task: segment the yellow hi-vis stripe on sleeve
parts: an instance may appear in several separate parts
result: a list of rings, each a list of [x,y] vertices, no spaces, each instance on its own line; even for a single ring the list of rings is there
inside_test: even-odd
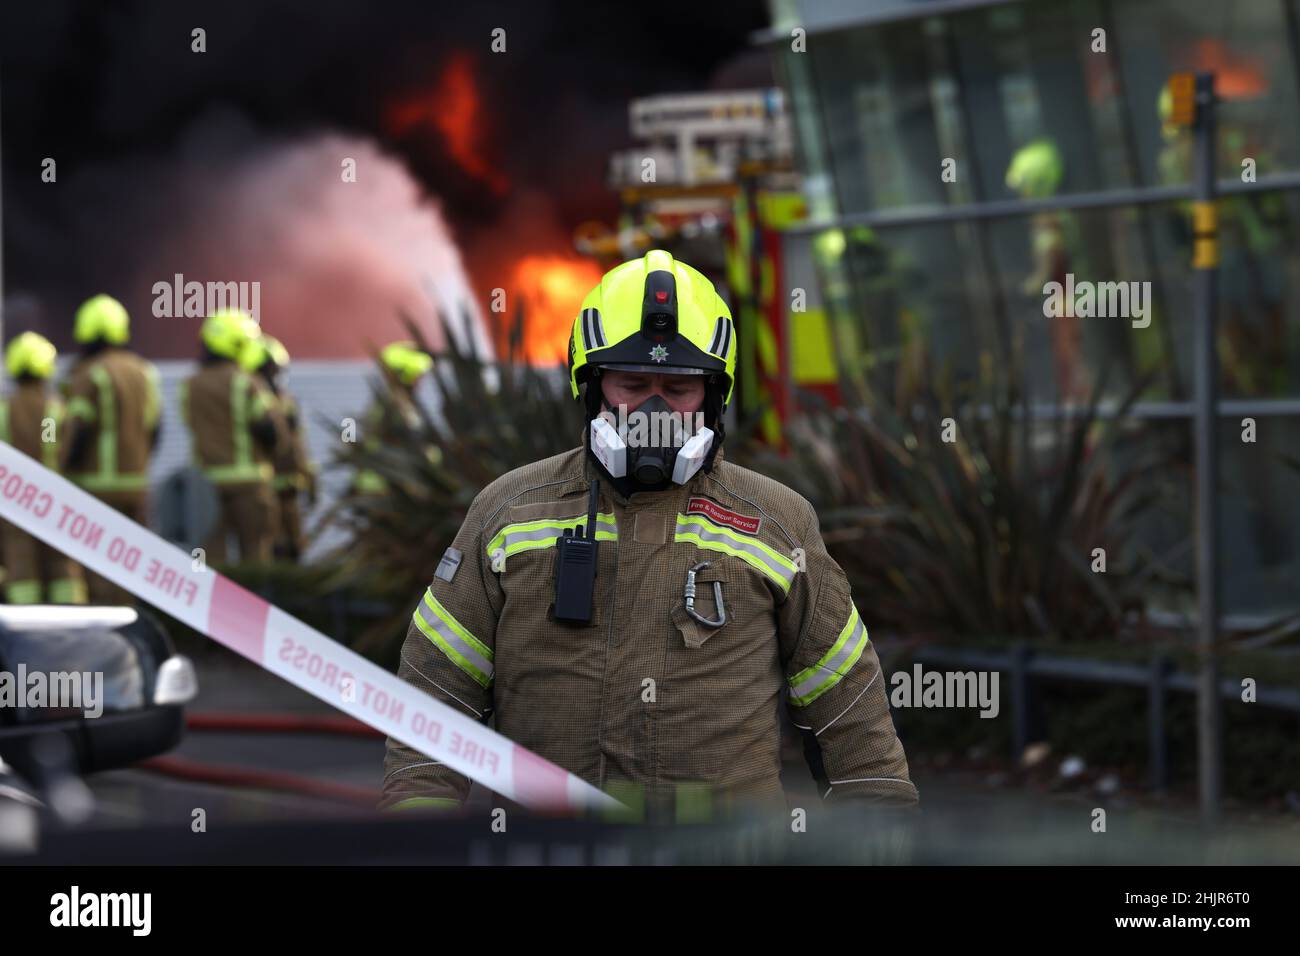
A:
[[[675,543],[692,543],[701,548],[734,556],[744,561],[771,579],[787,593],[799,570],[793,561],[753,537],[735,533],[698,515],[679,515],[676,522]]]
[[[459,809],[461,805],[461,801],[455,798],[421,797],[410,797],[401,800],[389,807],[389,811],[402,811],[422,809],[438,809],[442,810]]]
[[[413,616],[413,622],[448,658],[484,688],[491,686],[494,671],[492,650],[476,638],[447,611],[433,595],[431,590],[427,590],[424,598]]]
[[[492,558],[499,549],[503,549],[506,557],[524,551],[552,547],[567,528],[586,528],[586,515],[568,519],[543,519],[507,525],[494,536],[486,547],[487,557]],[[614,514],[597,514],[597,540],[617,540],[617,524]]]
[[[851,606],[851,613],[847,622],[834,645],[820,661],[790,678],[791,704],[798,707],[806,706],[834,687],[858,660],[869,642],[866,629],[855,606]]]

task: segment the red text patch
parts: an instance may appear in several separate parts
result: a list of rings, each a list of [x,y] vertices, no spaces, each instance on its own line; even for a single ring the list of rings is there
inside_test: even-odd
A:
[[[761,518],[747,516],[725,508],[710,499],[699,497],[693,497],[688,501],[687,514],[700,514],[719,524],[726,525],[747,534],[757,534],[761,524]]]

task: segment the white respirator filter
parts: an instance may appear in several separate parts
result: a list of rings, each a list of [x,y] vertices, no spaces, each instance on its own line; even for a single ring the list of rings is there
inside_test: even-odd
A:
[[[685,484],[703,465],[709,453],[715,433],[705,426],[685,443],[676,456],[673,472],[673,481],[679,485]]]
[[[627,472],[627,445],[616,429],[603,417],[597,417],[591,421],[590,436],[591,449],[595,457],[610,475],[615,478],[623,478]]]

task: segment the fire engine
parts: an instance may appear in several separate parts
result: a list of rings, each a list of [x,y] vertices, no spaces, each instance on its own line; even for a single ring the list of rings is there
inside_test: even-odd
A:
[[[595,257],[604,268],[660,247],[708,274],[732,308],[741,349],[738,359],[737,405],[740,416],[759,418],[763,438],[780,446],[782,424],[796,411],[799,398],[813,392],[832,402],[838,401],[838,376],[831,332],[814,265],[814,235],[791,228],[808,220],[808,208],[793,161],[789,118],[780,89],[663,95],[633,100],[629,106],[630,132],[636,144],[611,155],[607,183],[620,195],[620,217],[616,228],[589,221],[574,233],[577,251]]]

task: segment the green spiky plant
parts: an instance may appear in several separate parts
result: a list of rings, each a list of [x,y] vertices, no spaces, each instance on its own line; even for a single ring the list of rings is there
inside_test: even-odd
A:
[[[805,494],[818,510],[826,544],[870,609],[874,627],[914,636],[983,635],[1076,638],[1112,637],[1137,613],[1155,586],[1185,592],[1187,582],[1137,543],[1136,524],[1165,492],[1156,476],[1167,474],[1172,454],[1148,439],[1146,426],[1122,420],[1146,383],[1135,386],[1104,419],[1099,413],[1104,379],[1085,408],[1044,421],[1026,413],[1020,386],[1020,362],[1012,360],[998,375],[986,372],[963,390],[946,377],[921,382],[891,402],[847,387],[845,407],[812,412],[788,428],[789,455],[758,445],[739,428],[728,439],[730,459],[782,480]],[[516,315],[504,363],[488,363],[457,349],[449,335],[434,378],[440,406],[437,416],[420,409],[419,425],[393,444],[344,446],[335,466],[371,469],[387,479],[388,491],[377,495],[347,494],[336,504],[331,518],[350,532],[351,542],[334,556],[330,585],[374,596],[395,609],[369,629],[355,645],[364,653],[391,659],[406,629],[406,619],[480,488],[511,469],[575,447],[581,436],[563,369],[536,369],[520,361],[524,316]],[[1095,548],[1105,549],[1107,573],[1093,571]],[[378,386],[374,400],[393,411],[393,399]],[[955,441],[943,441],[946,418],[953,419]],[[428,348],[413,323],[411,336]]]
[[[1014,360],[997,375],[989,362],[975,384],[960,388],[948,376],[923,381],[892,402],[848,386],[845,407],[813,412],[789,428],[789,458],[749,448],[748,463],[800,489],[818,509],[827,548],[846,571],[877,628],[910,636],[994,635],[1079,639],[1112,637],[1139,619],[1154,588],[1185,591],[1188,582],[1141,546],[1136,533],[1138,522],[1158,504],[1175,455],[1150,440],[1147,426],[1123,419],[1147,383],[1137,383],[1104,419],[1099,415],[1104,376],[1086,406],[1068,415],[1036,419],[1021,390],[1020,362]],[[1096,548],[1104,549],[1107,571],[1094,570]]]
[[[504,362],[489,362],[457,346],[451,334],[442,336],[446,347],[435,351],[417,326],[408,319],[406,324],[415,343],[436,357],[432,377],[439,407],[435,414],[419,406],[418,424],[385,445],[362,441],[343,445],[331,466],[354,472],[366,468],[385,478],[387,489],[378,495],[349,490],[333,506],[325,520],[346,531],[349,543],[325,559],[334,566],[329,584],[391,604],[395,611],[367,628],[355,643],[357,651],[385,659],[395,656],[411,609],[430,580],[446,547],[451,544],[476,494],[490,482],[513,469],[576,447],[582,437],[563,369],[532,367],[522,360],[522,335],[526,319],[521,309],[514,317]],[[372,385],[374,402],[398,421],[401,414],[381,374]]]

